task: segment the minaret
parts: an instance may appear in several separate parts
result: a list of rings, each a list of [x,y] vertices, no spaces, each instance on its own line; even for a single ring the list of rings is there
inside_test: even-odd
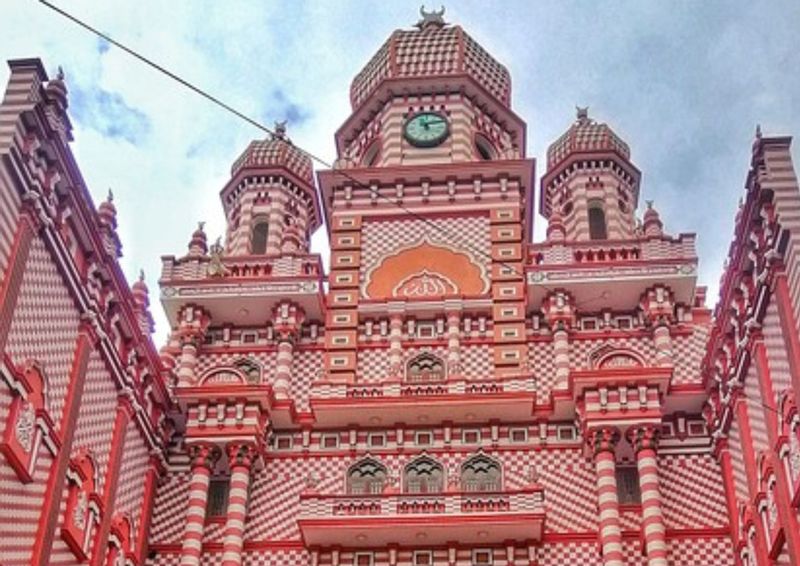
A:
[[[275,256],[286,254],[308,253],[310,235],[321,223],[315,192],[311,159],[303,152],[295,147],[286,134],[286,122],[275,123],[274,131],[267,140],[253,141],[234,163],[231,170],[231,179],[221,193],[222,200],[227,220],[226,255],[240,256],[247,255],[260,255]]]
[[[559,211],[568,241],[599,240],[619,240],[633,237],[635,228],[634,212],[637,206],[639,193],[640,171],[630,162],[630,148],[607,124],[599,123],[589,117],[587,108],[577,108],[577,119],[564,134],[547,149],[547,171],[542,181],[540,210],[545,217],[551,220],[555,212]]]

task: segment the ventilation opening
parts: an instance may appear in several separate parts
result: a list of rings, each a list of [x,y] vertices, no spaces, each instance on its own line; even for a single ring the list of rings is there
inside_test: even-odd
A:
[[[638,471],[636,467],[631,466],[629,467],[618,467],[616,470],[616,478],[619,504],[626,505],[637,504],[641,504],[641,495],[639,481]]]

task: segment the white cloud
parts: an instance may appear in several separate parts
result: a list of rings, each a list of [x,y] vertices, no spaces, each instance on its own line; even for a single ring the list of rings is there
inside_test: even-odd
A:
[[[475,0],[452,5],[446,17],[459,23],[512,71],[515,109],[529,124],[528,154],[539,158],[538,173],[543,173],[545,147],[571,124],[574,104],[590,105],[592,114],[607,122],[631,144],[634,162],[643,170],[643,196],[655,200],[669,231],[698,231],[703,281],[715,289],[749,158],[749,144],[755,122],[762,122],[766,134],[800,132],[800,76],[788,70],[797,64],[795,31],[800,25],[800,5],[792,1],[716,4],[646,2],[589,4],[579,2],[531,3],[522,1],[491,4]],[[224,222],[217,194],[227,180],[230,165],[251,140],[263,134],[116,49],[106,45],[38,3],[25,0],[7,1],[0,24],[0,54],[4,58],[40,56],[51,71],[63,65],[72,95],[76,141],[72,147],[95,200],[103,198],[108,187],[114,188],[124,248],[123,268],[132,277],[144,266],[154,295],[162,254],[182,254],[197,220],[206,220],[210,237],[224,232]],[[294,114],[289,132],[295,142],[330,161],[334,156],[333,134],[349,113],[349,81],[395,28],[407,27],[417,19],[418,0],[373,3],[364,1],[295,3],[258,1],[110,2],[76,0],[59,5],[267,124]],[[160,342],[167,330],[159,306],[154,306]],[[324,250],[324,229],[313,238],[315,249]],[[537,235],[543,235],[544,222],[537,216]]]

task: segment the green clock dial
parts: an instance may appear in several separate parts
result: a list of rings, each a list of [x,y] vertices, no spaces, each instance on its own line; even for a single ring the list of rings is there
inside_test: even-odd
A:
[[[435,147],[444,141],[449,136],[449,125],[446,118],[441,114],[433,112],[423,112],[413,116],[405,123],[404,130],[404,134],[407,140],[412,144],[418,147]]]

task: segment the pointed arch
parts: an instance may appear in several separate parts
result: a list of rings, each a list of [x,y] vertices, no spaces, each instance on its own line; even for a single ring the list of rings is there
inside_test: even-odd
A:
[[[367,456],[356,462],[348,468],[346,480],[347,493],[356,495],[373,494],[382,494],[388,478],[388,472],[385,466],[377,460],[369,456]]]
[[[406,381],[414,383],[427,383],[444,381],[446,378],[446,365],[443,359],[427,351],[418,354],[407,361],[406,366]]]
[[[481,452],[468,458],[461,466],[461,490],[465,492],[493,492],[502,490],[502,466],[499,461]]]
[[[605,344],[590,352],[588,356],[589,367],[596,369],[608,369],[624,367],[643,367],[646,365],[640,354],[630,349],[618,347],[611,344]]]
[[[443,492],[445,476],[443,467],[439,462],[427,455],[424,454],[415,458],[404,467],[404,492],[409,493],[438,493]]]

